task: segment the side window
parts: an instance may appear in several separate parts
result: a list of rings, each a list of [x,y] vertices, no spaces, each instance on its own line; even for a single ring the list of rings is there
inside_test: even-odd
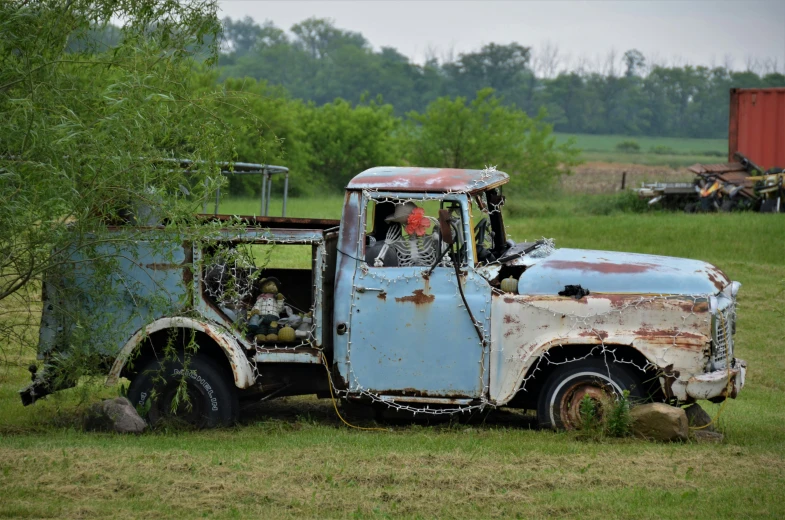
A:
[[[450,210],[453,217],[453,233],[462,263],[466,256],[463,237],[463,222],[461,208],[458,202],[431,200],[411,200],[386,198],[378,200],[369,200],[366,207],[366,220],[364,246],[364,260],[370,267],[402,267],[417,266],[430,267],[441,257],[440,266],[451,265],[449,256],[441,254],[447,246],[441,240],[438,222],[438,210],[443,207]]]

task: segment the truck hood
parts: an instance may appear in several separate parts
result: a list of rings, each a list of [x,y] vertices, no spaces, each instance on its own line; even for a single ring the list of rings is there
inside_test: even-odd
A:
[[[556,250],[526,270],[519,279],[518,293],[524,295],[555,295],[564,290],[565,285],[579,285],[593,293],[621,293],[689,295],[713,295],[723,290],[730,282],[727,276],[715,266],[702,261],[664,256],[562,248]]]

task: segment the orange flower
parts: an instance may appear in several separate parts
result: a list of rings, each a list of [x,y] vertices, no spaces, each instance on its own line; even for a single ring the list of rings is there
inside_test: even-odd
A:
[[[407,224],[404,230],[409,234],[413,234],[419,236],[423,236],[430,225],[430,221],[424,214],[424,210],[421,208],[414,208],[407,219]]]

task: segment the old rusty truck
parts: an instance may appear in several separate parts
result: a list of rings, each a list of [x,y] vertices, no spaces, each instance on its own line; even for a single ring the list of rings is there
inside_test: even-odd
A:
[[[237,421],[242,403],[293,395],[317,395],[404,413],[452,414],[502,406],[535,411],[541,426],[572,429],[581,425],[580,402],[587,397],[599,405],[628,390],[631,401],[661,401],[677,405],[704,399],[715,402],[736,397],[745,381],[746,362],[734,357],[737,283],[704,261],[629,253],[556,248],[550,239],[514,243],[504,230],[502,187],[510,177],[492,167],[482,170],[376,167],[358,174],[347,185],[340,221],[303,218],[204,216],[202,224],[211,232],[172,231],[169,226],[115,226],[107,232],[115,237],[96,246],[93,256],[117,258],[112,271],[99,271],[77,253],[45,280],[39,347],[43,367],[20,394],[26,405],[68,384],[52,377],[57,362],[82,349],[101,361],[108,386],[128,378],[127,396],[151,422],[175,418],[208,428]],[[102,289],[82,297],[68,296],[98,278]]]

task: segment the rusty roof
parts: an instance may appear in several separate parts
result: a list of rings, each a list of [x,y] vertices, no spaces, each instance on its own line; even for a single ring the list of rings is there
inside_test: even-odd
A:
[[[397,191],[426,192],[474,192],[506,183],[510,179],[506,173],[492,169],[481,170],[437,168],[403,167],[376,167],[367,170],[357,175],[349,183],[346,189],[371,189]]]

